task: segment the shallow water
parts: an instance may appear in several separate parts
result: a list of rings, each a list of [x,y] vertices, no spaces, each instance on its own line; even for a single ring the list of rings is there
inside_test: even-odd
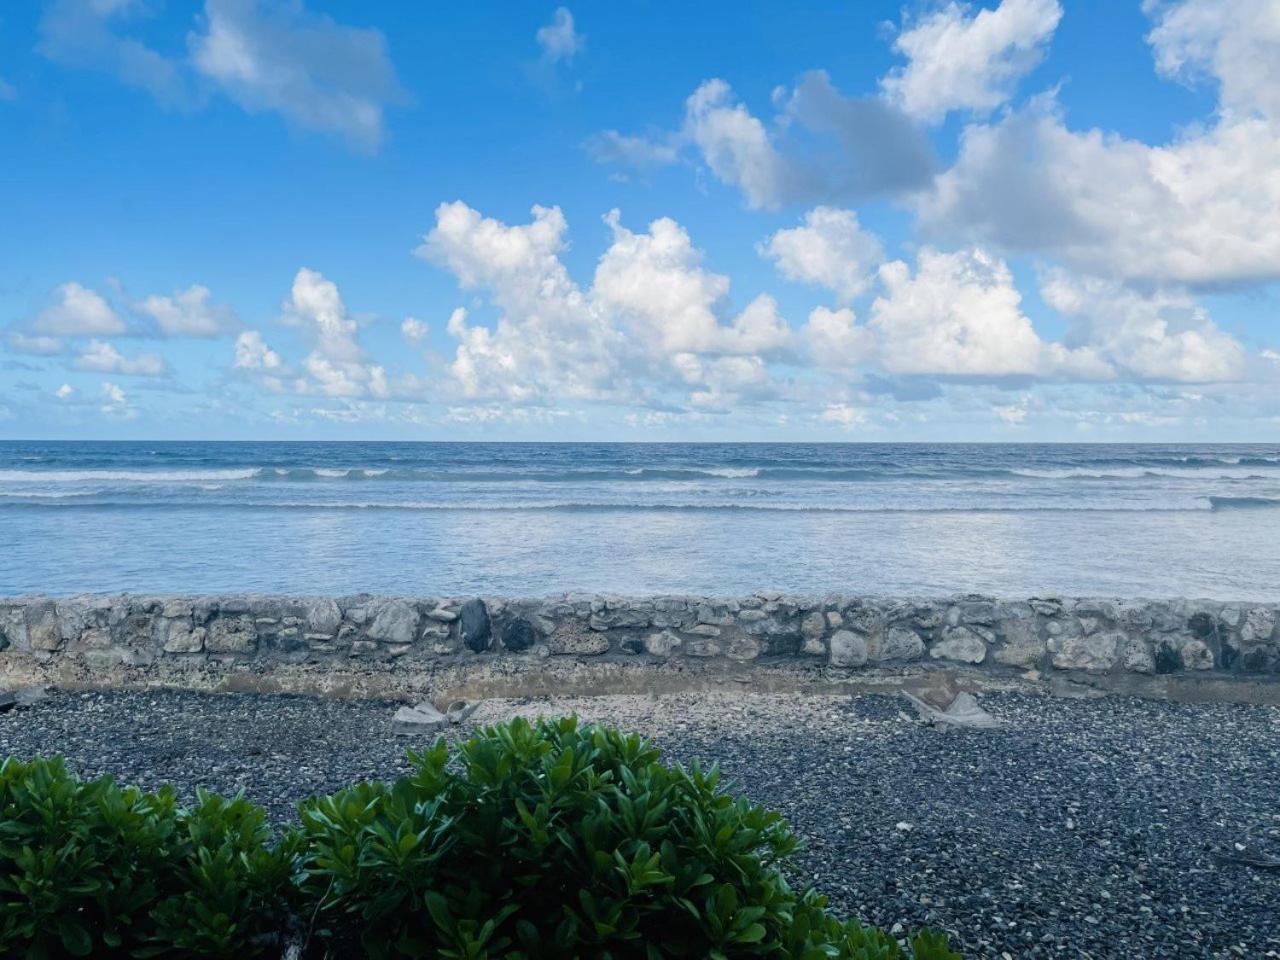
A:
[[[213,443],[2,442],[0,457],[0,593],[103,591],[218,591],[464,593],[539,595],[568,590],[737,594],[759,589],[926,594],[977,591],[1013,596],[1046,593],[1274,599],[1280,582],[1280,445],[1020,445]]]

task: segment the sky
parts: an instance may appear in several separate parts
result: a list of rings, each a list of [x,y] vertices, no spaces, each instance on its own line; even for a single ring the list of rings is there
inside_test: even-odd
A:
[[[986,0],[982,2],[662,2],[373,4],[344,0],[53,0],[0,6],[0,438],[985,441],[1280,441],[1280,0]]]

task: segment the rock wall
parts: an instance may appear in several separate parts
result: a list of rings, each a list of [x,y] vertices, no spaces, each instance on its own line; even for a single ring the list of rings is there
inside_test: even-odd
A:
[[[173,684],[184,675],[204,678],[248,671],[261,676],[300,667],[312,675],[430,677],[449,670],[498,665],[508,676],[533,675],[568,662],[660,667],[669,672],[719,665],[741,677],[752,668],[782,667],[831,678],[936,665],[1006,676],[1083,678],[1180,675],[1274,681],[1280,689],[1280,604],[1039,598],[1013,602],[975,595],[938,599],[855,597],[801,598],[765,593],[743,598],[566,596],[526,600],[350,596],[338,598],[227,595],[192,597],[105,596],[0,598],[0,679],[43,677],[79,686],[146,681],[148,674]]]

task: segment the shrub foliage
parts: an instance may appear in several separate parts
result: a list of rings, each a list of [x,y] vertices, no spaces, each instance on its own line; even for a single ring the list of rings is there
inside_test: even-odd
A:
[[[942,934],[922,931],[905,947],[881,931],[830,917],[823,897],[791,889],[782,871],[798,842],[779,815],[724,791],[717,769],[669,767],[644,739],[567,719],[529,723],[521,719],[479,731],[452,751],[445,740],[411,756],[412,774],[393,783],[362,782],[300,804],[300,826],[272,838],[262,811],[240,796],[227,800],[201,792],[193,808],[180,808],[170,787],[151,795],[102,779],[82,783],[57,760],[7,761],[0,768],[0,945],[4,956],[256,957],[281,955],[290,939],[312,957],[429,958],[460,960],[584,957],[615,958],[776,958],[780,960],[959,960]]]
[[[83,782],[69,773],[60,758],[24,762],[10,758],[0,765],[0,943],[3,955],[32,958],[202,956],[215,958],[258,955],[283,927],[296,841],[292,836],[272,846],[264,812],[239,795],[229,800],[199,791],[195,807],[181,808],[171,787],[150,795],[132,787],[119,788],[109,777]]]

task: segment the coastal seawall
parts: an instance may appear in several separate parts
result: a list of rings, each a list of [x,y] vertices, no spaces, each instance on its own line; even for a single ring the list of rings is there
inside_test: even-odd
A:
[[[0,686],[39,682],[69,688],[168,686],[215,690],[262,690],[354,696],[483,695],[663,691],[715,685],[747,685],[764,689],[859,689],[943,670],[975,685],[1043,683],[1159,696],[1280,702],[1280,604],[1179,600],[1044,598],[1011,600],[972,595],[938,598],[832,596],[809,598],[763,593],[734,599],[677,596],[631,597],[569,595],[539,599],[261,596],[257,595],[14,597],[0,599]]]

